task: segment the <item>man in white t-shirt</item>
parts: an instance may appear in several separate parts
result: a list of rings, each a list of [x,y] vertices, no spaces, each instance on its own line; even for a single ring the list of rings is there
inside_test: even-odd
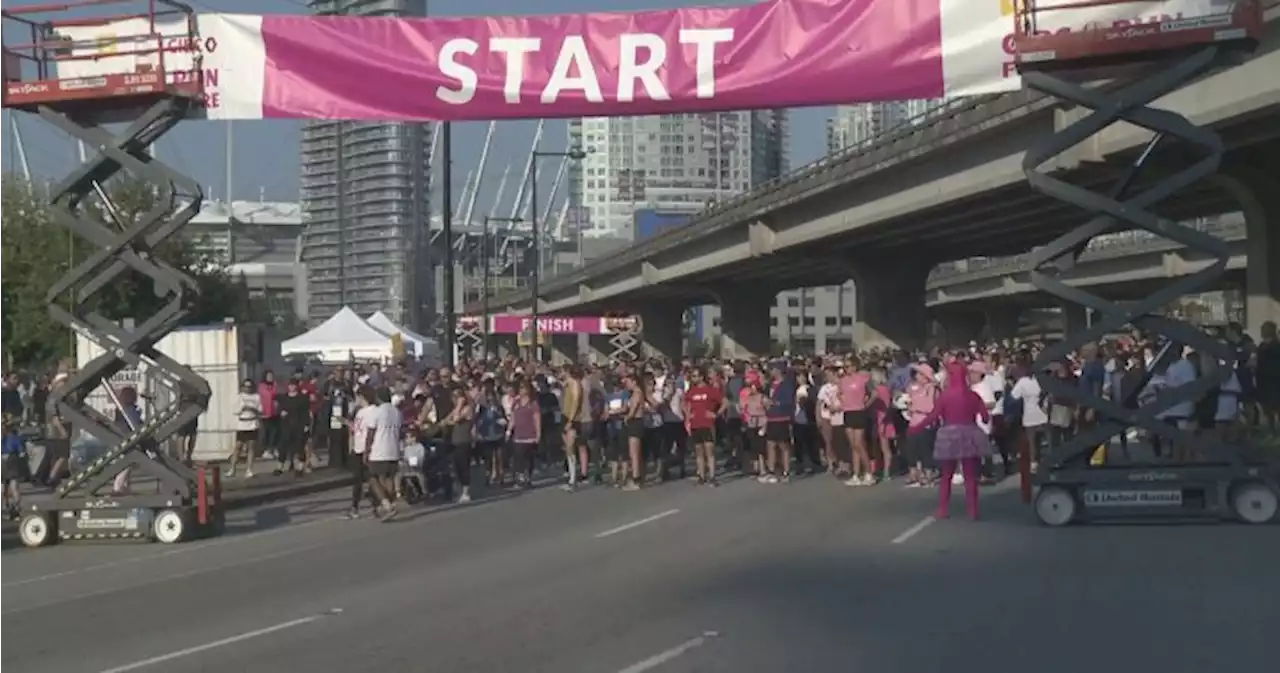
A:
[[[370,419],[370,424],[366,430],[365,450],[372,486],[381,503],[381,520],[386,521],[395,517],[398,512],[394,503],[395,489],[395,482],[400,456],[400,444],[402,421],[401,413],[391,402],[391,392],[386,389],[380,389],[377,395],[379,403]]]
[[[376,423],[376,417],[378,410],[372,389],[368,386],[361,386],[357,393],[357,410],[352,421],[348,423],[351,434],[349,445],[353,455],[350,464],[353,475],[351,508],[348,518],[353,519],[359,518],[359,503],[369,481],[369,473],[368,464],[365,456],[368,443],[369,431]],[[375,512],[379,505],[374,488],[370,485],[370,496]]]
[[[1022,402],[1022,424],[1027,436],[1028,447],[1033,468],[1037,467],[1040,441],[1046,435],[1048,416],[1041,403],[1042,390],[1038,382],[1030,372],[1022,371],[1010,392],[1010,396]]]

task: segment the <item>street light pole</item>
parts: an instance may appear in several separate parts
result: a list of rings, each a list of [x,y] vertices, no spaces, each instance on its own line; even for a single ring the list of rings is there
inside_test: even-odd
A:
[[[531,290],[531,318],[532,340],[530,348],[530,360],[536,362],[542,362],[539,323],[539,280],[541,273],[541,245],[539,231],[537,196],[537,174],[538,160],[542,154],[535,150],[530,157],[531,194],[530,198],[531,236],[531,243],[534,253],[530,282]]]
[[[455,271],[453,249],[452,154],[452,131],[450,122],[443,122],[443,160],[442,193],[443,197],[442,220],[442,234],[445,242],[444,269],[444,312],[445,361],[451,367],[456,365],[455,359],[457,322],[454,298],[455,288]]]
[[[579,148],[573,148],[562,152],[543,152],[535,150],[530,157],[530,187],[531,243],[534,253],[530,280],[531,292],[531,323],[533,334],[530,359],[536,362],[542,362],[544,354],[540,344],[539,315],[539,280],[542,264],[542,251],[538,218],[537,193],[537,168],[539,159],[545,157],[566,157],[575,161],[585,158],[586,153]],[[552,260],[554,264],[554,247]]]
[[[487,363],[490,350],[490,266],[491,262],[489,253],[490,239],[490,226],[491,218],[487,216],[484,218],[481,242],[482,284],[482,339],[481,360]]]

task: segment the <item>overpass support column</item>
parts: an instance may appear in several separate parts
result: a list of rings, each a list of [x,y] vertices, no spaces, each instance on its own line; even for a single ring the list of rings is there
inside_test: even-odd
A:
[[[777,292],[774,288],[745,285],[738,289],[718,293],[721,312],[721,358],[744,359],[769,355],[771,343],[771,309],[776,303]]]
[[[963,344],[981,339],[985,328],[985,315],[977,311],[955,312],[948,311],[936,317],[942,328],[942,337],[944,342],[949,345]]]
[[[1020,327],[1022,310],[1016,307],[1001,307],[986,310],[986,336],[990,339],[1000,341],[1016,338]]]
[[[1088,308],[1077,304],[1064,304],[1062,307],[1062,328],[1064,338],[1069,339],[1074,335],[1084,331],[1089,327]]]
[[[678,362],[682,356],[684,338],[683,305],[675,302],[662,303],[656,302],[636,313],[642,321],[643,354],[647,358],[664,358]]]
[[[549,338],[551,363],[558,366],[579,363],[579,334],[550,334]]]
[[[1245,316],[1247,332],[1257,339],[1262,324],[1269,321],[1280,324],[1280,161],[1272,157],[1264,157],[1256,164],[1243,163],[1229,168],[1218,176],[1225,187],[1238,201],[1246,222],[1247,252],[1245,276]]]
[[[855,348],[890,347],[910,349],[923,345],[928,329],[929,318],[926,308],[926,279],[936,260],[909,250],[903,257],[886,260],[859,259],[851,261],[850,267],[855,285],[855,317],[852,336]]]

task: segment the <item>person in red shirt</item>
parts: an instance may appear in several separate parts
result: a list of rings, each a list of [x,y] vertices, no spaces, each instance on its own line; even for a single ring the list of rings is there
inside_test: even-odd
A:
[[[684,395],[684,414],[691,441],[693,443],[697,467],[697,483],[715,486],[715,428],[717,420],[726,410],[726,402],[719,388],[707,382],[701,369],[693,368],[688,373],[689,388]]]
[[[322,399],[318,385],[319,373],[313,373],[309,379],[302,378],[302,372],[298,371],[295,375],[295,380],[299,380],[299,392],[307,397],[310,414],[310,418],[306,428],[306,439],[304,447],[305,465],[303,472],[310,473],[314,465],[315,443],[320,435],[319,424]]]

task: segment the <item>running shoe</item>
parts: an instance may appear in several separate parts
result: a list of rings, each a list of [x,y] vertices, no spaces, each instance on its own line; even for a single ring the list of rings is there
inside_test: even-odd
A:
[[[622,488],[622,490],[627,491],[639,491],[641,488],[637,482],[633,481],[628,481]]]
[[[769,474],[764,477],[764,483],[769,484],[779,484],[779,478],[775,475]]]
[[[349,520],[356,520],[362,517],[361,516],[358,509],[353,508],[346,514],[345,518]]]

